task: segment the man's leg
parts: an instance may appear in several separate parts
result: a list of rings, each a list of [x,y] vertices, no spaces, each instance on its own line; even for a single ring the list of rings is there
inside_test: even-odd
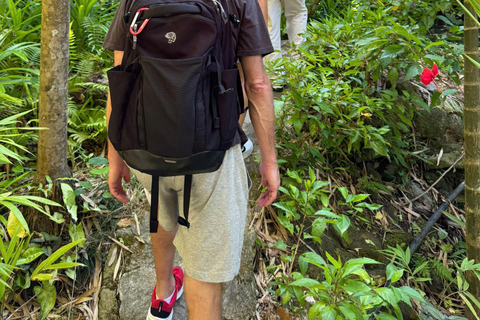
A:
[[[221,295],[222,283],[210,283],[197,281],[187,275],[186,274],[184,279],[185,297],[188,310],[188,320],[221,320]]]
[[[285,10],[286,24],[289,41],[299,45],[304,41],[304,37],[298,34],[306,33],[308,15],[308,11],[305,5],[305,0],[284,0]]]
[[[281,51],[281,21],[282,5],[280,0],[268,0],[268,23],[267,25],[274,50],[277,51]],[[281,52],[268,54],[265,58],[266,61],[274,61],[282,57]]]
[[[165,231],[159,224],[158,233],[151,233],[151,238],[155,264],[156,276],[157,280],[156,281],[157,286],[156,293],[158,299],[166,299],[173,294],[175,287],[175,280],[172,272],[174,255],[175,255],[175,248],[173,243],[178,227],[170,231]]]

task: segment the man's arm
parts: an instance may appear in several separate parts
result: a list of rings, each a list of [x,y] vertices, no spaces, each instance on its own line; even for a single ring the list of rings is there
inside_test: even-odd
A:
[[[260,172],[262,176],[262,183],[268,190],[260,197],[259,206],[266,206],[270,204],[275,200],[280,182],[279,174],[275,149],[275,120],[273,98],[270,82],[264,68],[261,56],[249,56],[241,58],[245,79],[245,87],[249,101],[249,109],[253,127],[259,144],[262,161],[260,165]]]
[[[122,177],[125,182],[130,182],[130,172],[128,167],[121,158],[118,153],[114,148],[109,139],[108,141],[108,149],[109,171],[108,184],[110,189],[110,193],[116,198],[123,203],[126,203],[128,200],[126,193],[123,188],[122,183]],[[120,65],[123,57],[123,51],[114,51],[114,66]],[[107,128],[109,122],[111,111],[111,106],[110,91],[108,94],[106,115],[107,121]]]
[[[265,23],[268,29],[268,1],[266,0],[258,0],[258,2],[260,6]]]

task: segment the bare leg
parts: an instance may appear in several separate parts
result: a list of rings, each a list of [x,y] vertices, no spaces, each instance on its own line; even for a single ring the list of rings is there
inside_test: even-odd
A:
[[[192,279],[186,274],[184,279],[185,289],[185,295],[188,311],[188,320],[221,320],[221,295],[222,283],[212,283],[202,282]]]
[[[237,63],[237,64],[239,71],[242,87],[243,94],[244,100],[244,107],[246,108],[248,105],[248,98],[246,94],[244,83],[244,76],[242,66],[240,62]],[[246,116],[246,112],[239,115],[239,123],[242,128]]]
[[[170,231],[165,231],[160,225],[157,233],[151,233],[151,238],[154,257],[157,281],[156,282],[157,286],[156,293],[158,299],[166,299],[174,292],[175,282],[172,271],[175,252],[175,248],[173,243],[178,227]]]
[[[246,116],[246,112],[242,114],[240,114],[239,118],[239,122],[240,126],[243,126],[243,124],[245,120]]]

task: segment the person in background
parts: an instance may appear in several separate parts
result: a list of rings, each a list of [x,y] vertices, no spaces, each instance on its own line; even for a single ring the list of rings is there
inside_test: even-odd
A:
[[[308,11],[305,5],[305,0],[268,0],[268,22],[267,24],[270,36],[275,52],[265,57],[265,61],[274,61],[277,59],[282,58],[281,47],[281,22],[282,6],[284,7],[286,22],[287,33],[289,42],[298,46],[305,40],[301,34],[305,33],[307,25]]]

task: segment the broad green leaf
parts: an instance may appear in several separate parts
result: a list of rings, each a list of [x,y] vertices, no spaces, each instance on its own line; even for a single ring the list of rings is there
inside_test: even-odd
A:
[[[311,252],[306,252],[308,253],[303,254],[305,261],[306,262],[315,265],[319,267],[325,267],[326,265],[326,263],[324,259],[319,255],[315,253]]]
[[[82,248],[84,248],[85,244],[85,236],[83,228],[81,223],[77,224],[79,225],[72,224],[70,225],[69,230],[69,234],[71,238],[72,242],[75,241],[80,240],[84,240],[78,244]]]
[[[353,200],[353,202],[360,202],[364,200],[370,196],[369,194],[358,194],[357,196],[356,194]]]
[[[282,304],[284,305],[290,301],[292,297],[292,296],[289,290],[285,290],[283,294],[282,295]]]
[[[325,303],[321,301],[316,301],[310,308],[308,314],[308,318],[311,319],[315,319],[319,314],[322,309],[323,308],[325,307]]]
[[[324,232],[326,228],[326,223],[325,219],[321,218],[318,218],[317,220],[316,218],[312,225],[312,235],[317,238],[320,239],[323,235]]]
[[[370,258],[354,258],[356,259],[351,259],[346,262],[344,266],[355,265],[361,264],[359,265],[372,264],[382,264]]]
[[[341,285],[341,289],[342,288],[346,291],[351,293],[360,292],[368,292],[372,290],[369,286],[362,282],[355,280],[348,280],[345,284]]]
[[[34,290],[37,296],[37,301],[39,302],[41,311],[40,316],[40,320],[46,319],[46,318],[55,305],[57,293],[55,287],[48,281],[42,281],[42,287],[36,286]]]
[[[403,52],[403,46],[396,44],[395,45],[391,45],[385,48],[383,53],[381,57],[381,59],[395,58],[396,57],[402,52]]]
[[[17,261],[17,265],[21,265],[28,264],[35,260],[45,252],[40,248],[36,247],[30,247],[23,252],[21,258]]]
[[[338,270],[342,268],[342,266],[341,262],[338,261],[334,258],[327,252],[325,252],[326,256],[330,263],[332,263],[332,264],[335,268],[336,269]]]
[[[378,295],[387,302],[392,305],[394,305],[398,304],[399,300],[398,299],[392,290],[392,289],[384,287],[382,288],[375,288],[374,291],[377,292]]]
[[[383,312],[379,314],[376,317],[376,319],[383,320],[397,320],[397,318],[389,314]]]
[[[336,225],[340,232],[340,235],[342,235],[347,231],[350,226],[351,223],[349,218],[348,217],[344,215],[340,215],[337,220]]]
[[[68,211],[72,217],[72,218],[76,223],[77,219],[77,208],[76,204],[74,191],[70,185],[66,183],[62,183],[61,186],[63,197],[64,204],[66,205]]]
[[[308,287],[312,287],[321,283],[313,279],[307,278],[303,278],[298,280],[297,280],[287,285],[289,285],[289,286]]]
[[[345,319],[352,320],[363,320],[363,317],[358,307],[349,301],[343,301],[343,304],[340,305],[339,308],[342,313],[345,317]]]
[[[321,315],[320,319],[325,320],[336,320],[337,312],[334,310],[332,306],[325,306],[321,311]]]
[[[330,206],[329,205],[329,198],[326,194],[322,194],[320,198],[323,206],[326,207]]]
[[[91,158],[87,161],[91,164],[98,165],[107,165],[109,164],[108,159],[107,159],[103,157],[94,157],[92,158]]]
[[[305,275],[307,270],[308,270],[308,262],[306,262],[304,256],[300,256],[298,259],[298,262],[301,274],[304,275]]]
[[[89,182],[85,181],[81,181],[79,182],[82,187],[86,189],[90,189],[89,190],[93,188],[92,184]]]
[[[399,288],[397,288],[401,291],[406,295],[411,298],[421,302],[425,301],[424,300],[422,296],[421,296],[419,292],[410,287],[404,286]]]
[[[387,76],[390,81],[393,87],[395,85],[399,77],[399,73],[397,69],[395,68],[391,68],[393,69],[390,69],[387,75]]]
[[[337,189],[339,190],[345,200],[347,199],[348,195],[348,189],[345,187],[338,187]]]
[[[90,173],[96,175],[101,175],[105,174],[109,172],[109,167],[105,167],[101,169],[94,169],[90,170]]]
[[[334,219],[338,218],[338,215],[337,215],[331,211],[326,209],[322,209],[322,210],[317,211],[316,210],[315,215],[319,215],[324,216],[328,218]]]
[[[409,68],[405,77],[406,82],[407,81],[412,79],[421,73],[419,69],[421,69],[416,65],[414,65]]]

